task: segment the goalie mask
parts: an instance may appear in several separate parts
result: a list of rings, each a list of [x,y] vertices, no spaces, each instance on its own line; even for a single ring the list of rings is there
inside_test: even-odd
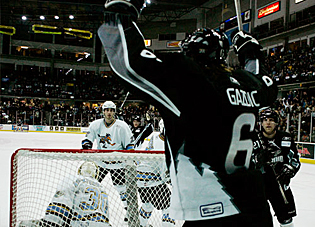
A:
[[[97,165],[93,162],[87,162],[89,161],[82,163],[79,168],[78,171],[78,175],[82,175],[80,176],[95,178],[95,180],[98,176],[99,171]]]
[[[185,39],[186,40],[181,41],[179,45],[187,57],[192,57],[202,64],[205,65],[209,64],[209,62],[214,61],[221,63],[225,63],[229,50],[229,44],[227,36],[224,33],[207,28],[200,28],[195,31]]]

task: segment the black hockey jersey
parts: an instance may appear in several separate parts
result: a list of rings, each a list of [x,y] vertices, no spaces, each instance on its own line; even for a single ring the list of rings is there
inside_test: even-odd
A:
[[[140,126],[136,127],[132,126],[131,129],[132,132],[134,137],[135,147],[136,149],[140,147],[144,141],[153,131],[153,127],[150,123],[145,126]]]
[[[287,164],[293,167],[296,174],[300,168],[300,163],[299,158],[300,156],[297,149],[293,138],[290,133],[282,131],[277,131],[274,138],[270,139],[266,138],[267,137],[262,136],[263,143],[265,147],[265,152],[269,152],[269,154],[265,154],[270,158],[268,164],[273,166],[276,174],[279,174],[282,169],[284,164]],[[264,148],[261,144],[258,145],[258,141],[254,147],[254,153],[262,152],[259,150]]]
[[[235,199],[238,195],[229,191],[230,187],[224,189],[224,179],[248,169],[251,159],[253,144],[249,134],[254,130],[255,122],[255,115],[259,108],[272,104],[276,97],[277,90],[271,79],[265,75],[255,75],[243,70],[230,71],[215,65],[209,68],[203,68],[182,54],[173,54],[161,56],[157,56],[145,47],[143,37],[135,23],[130,21],[121,22],[119,18],[109,16],[105,24],[100,27],[98,33],[104,47],[112,69],[129,87],[133,93],[138,92],[142,98],[157,106],[164,120],[166,137],[166,153],[170,170],[173,189],[171,206],[174,218],[188,220],[201,220],[228,216],[242,212]],[[234,190],[246,195],[246,184],[238,181],[241,188]],[[251,194],[247,193],[247,199],[252,200]],[[246,183],[251,184],[248,177]],[[250,192],[255,196],[256,192]]]

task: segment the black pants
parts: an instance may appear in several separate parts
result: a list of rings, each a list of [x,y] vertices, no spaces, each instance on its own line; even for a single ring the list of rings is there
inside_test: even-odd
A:
[[[289,187],[286,191],[283,185],[281,185],[282,188],[285,196],[283,196],[281,192],[280,187],[272,170],[272,169],[267,168],[265,173],[264,176],[266,188],[266,192],[267,198],[270,202],[277,218],[280,223],[282,223],[286,220],[288,220],[293,217],[296,216],[296,211],[294,198],[291,190]]]

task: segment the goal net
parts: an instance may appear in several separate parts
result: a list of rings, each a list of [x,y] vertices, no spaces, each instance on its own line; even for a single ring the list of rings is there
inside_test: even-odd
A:
[[[183,222],[173,219],[169,213],[171,189],[171,183],[165,163],[165,156],[163,151],[115,151],[68,149],[23,149],[16,150],[11,159],[11,226],[29,227],[46,226],[93,226],[115,226],[119,227],[128,226],[134,227],[147,226],[182,226]]]

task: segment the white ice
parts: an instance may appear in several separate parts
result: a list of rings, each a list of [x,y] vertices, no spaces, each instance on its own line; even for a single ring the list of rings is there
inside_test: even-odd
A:
[[[27,133],[23,132],[8,132],[0,131],[0,164],[1,172],[0,203],[0,227],[5,227],[9,226],[10,212],[10,171],[11,155],[19,148],[73,148],[77,149],[81,148],[81,141],[85,135],[81,134],[59,133],[41,133],[31,132]],[[294,179],[292,180],[291,187],[295,197],[298,216],[294,218],[295,227],[311,227],[315,226],[314,216],[315,214],[315,165],[307,164],[303,163],[300,171]],[[279,225],[274,217],[274,226],[279,226]]]

